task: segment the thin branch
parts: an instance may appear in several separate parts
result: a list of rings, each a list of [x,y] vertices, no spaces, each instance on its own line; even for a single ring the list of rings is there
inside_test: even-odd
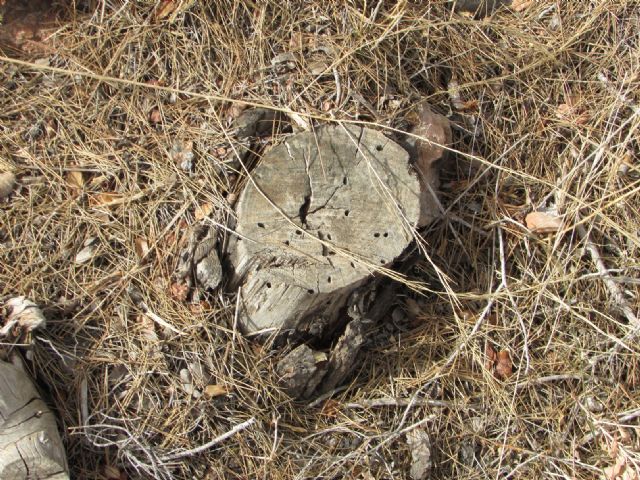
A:
[[[257,419],[253,417],[248,420],[237,425],[227,432],[198,447],[188,450],[160,457],[160,461],[171,461],[195,455],[203,452],[227,439],[252,425]]]
[[[575,227],[578,234],[584,242],[592,260],[603,280],[606,287],[610,294],[611,298],[617,305],[617,306],[627,319],[629,323],[633,328],[632,332],[623,339],[623,342],[631,340],[637,337],[640,332],[640,321],[626,300],[618,284],[612,277],[602,259],[597,247],[590,238],[589,234],[581,223],[578,215],[578,225]],[[617,352],[622,347],[619,342],[613,349]]]

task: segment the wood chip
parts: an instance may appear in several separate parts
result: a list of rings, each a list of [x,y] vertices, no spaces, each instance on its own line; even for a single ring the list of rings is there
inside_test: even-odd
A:
[[[525,218],[525,223],[528,229],[535,233],[540,233],[540,234],[556,232],[562,228],[562,220],[556,215],[547,212],[537,211],[528,214]]]
[[[212,384],[205,387],[204,392],[205,397],[210,398],[214,398],[226,395],[230,393],[230,389],[224,385],[216,384]]]

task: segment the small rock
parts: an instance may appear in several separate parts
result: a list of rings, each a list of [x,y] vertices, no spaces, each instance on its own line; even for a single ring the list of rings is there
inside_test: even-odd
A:
[[[14,189],[16,185],[16,179],[15,175],[11,172],[4,172],[0,174],[0,202],[6,198],[11,194]]]

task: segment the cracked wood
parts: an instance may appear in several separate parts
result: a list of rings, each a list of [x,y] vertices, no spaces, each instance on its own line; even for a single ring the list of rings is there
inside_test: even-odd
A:
[[[413,239],[412,229],[418,224],[421,212],[421,184],[409,163],[409,155],[405,149],[379,132],[355,126],[324,126],[315,131],[295,134],[266,153],[242,192],[237,204],[237,235],[228,242],[227,251],[233,270],[230,285],[233,290],[241,286],[240,325],[246,333],[287,329],[313,330],[308,322],[329,325],[335,322],[350,293],[369,279],[377,266],[389,266]]]
[[[66,457],[53,415],[39,395],[36,389],[25,371],[9,363],[0,361],[0,478],[61,480],[68,479]]]

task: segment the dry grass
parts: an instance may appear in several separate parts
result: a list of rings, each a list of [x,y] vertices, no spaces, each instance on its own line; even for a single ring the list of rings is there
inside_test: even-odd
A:
[[[74,478],[104,478],[105,466],[114,464],[134,478],[407,478],[410,458],[404,432],[423,427],[431,436],[435,478],[598,478],[619,459],[640,474],[640,385],[638,340],[628,310],[637,316],[640,279],[639,162],[640,7],[632,0],[537,2],[519,12],[506,9],[483,21],[452,13],[444,2],[248,2],[228,0],[209,7],[195,5],[171,22],[152,22],[148,2],[109,2],[65,26],[54,35],[55,51],[43,61],[0,59],[0,169],[15,171],[21,187],[0,209],[0,298],[25,294],[44,308],[50,324],[34,341],[32,369],[59,416]],[[423,98],[455,122],[454,168],[445,173],[442,196],[446,214],[425,233],[431,259],[449,277],[449,292],[424,258],[410,277],[435,293],[420,295],[408,289],[396,299],[408,318],[379,325],[350,387],[311,407],[293,402],[277,388],[273,366],[282,353],[256,344],[233,332],[234,295],[198,292],[200,303],[176,301],[169,284],[186,226],[196,223],[196,207],[210,202],[214,221],[224,223],[230,213],[228,198],[237,192],[244,176],[221,159],[220,148],[229,149],[231,101],[271,106],[319,123],[338,120],[372,122],[382,129],[405,128],[406,109]],[[534,235],[523,226],[526,213],[545,207],[555,207],[565,223],[562,232]],[[211,400],[186,393],[179,378],[181,369],[191,370],[196,388],[223,384],[231,393]],[[172,460],[167,457],[200,446],[254,416],[256,423],[208,450]],[[486,357],[491,350],[509,352],[514,364],[512,377],[497,379]],[[169,156],[174,142],[192,142],[197,164],[187,173]],[[137,286],[149,308],[181,333],[162,328],[136,308],[126,291]],[[82,265],[73,260],[88,238],[96,238],[99,256]],[[271,67],[271,59],[285,51],[297,57],[292,70]],[[136,252],[136,239],[145,239],[151,250],[143,259]],[[311,75],[315,61],[325,61],[326,75]],[[160,123],[149,123],[151,109],[159,108]],[[81,191],[69,183],[82,171]],[[605,272],[598,269],[593,252],[599,253]],[[397,406],[378,405],[391,397]]]

